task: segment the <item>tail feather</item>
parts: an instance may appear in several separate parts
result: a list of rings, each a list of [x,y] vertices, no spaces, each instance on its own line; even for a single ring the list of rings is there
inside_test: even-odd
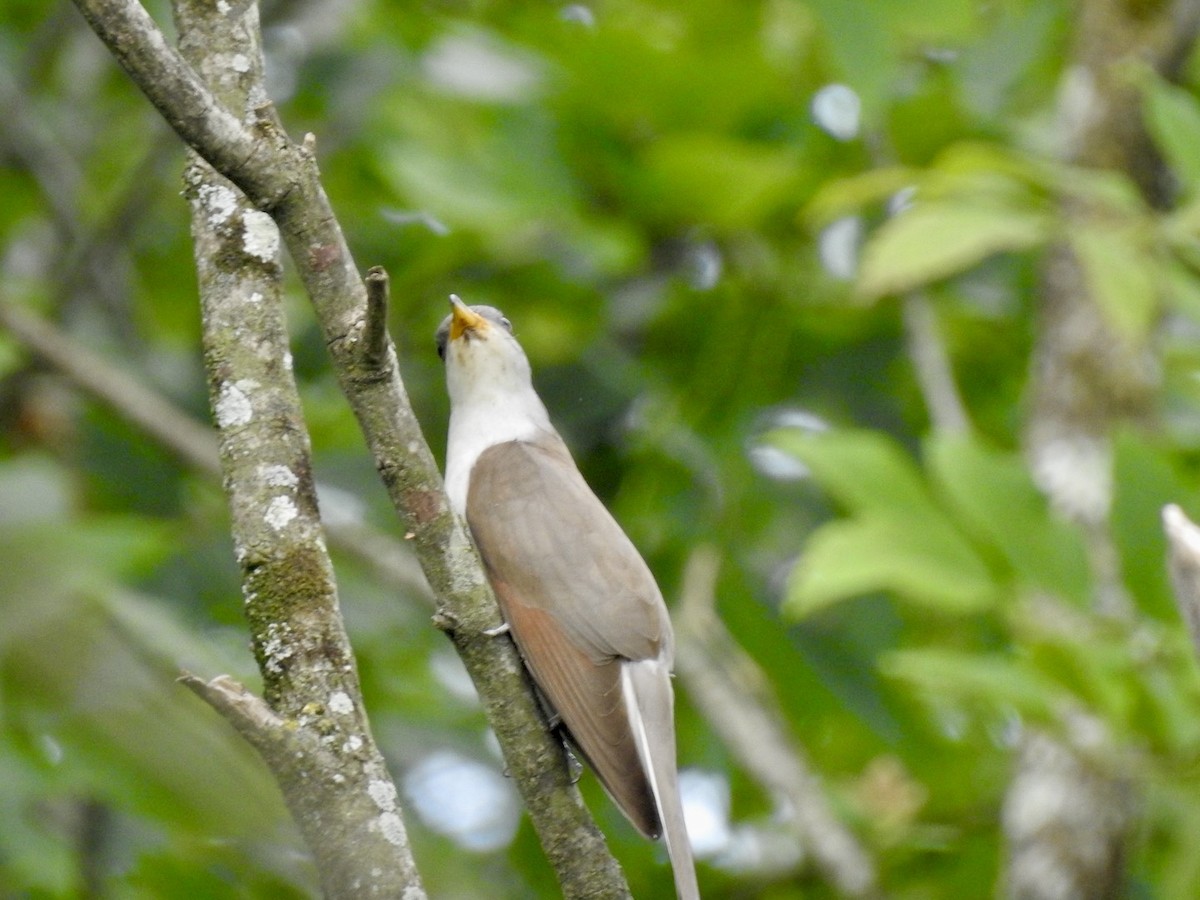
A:
[[[673,694],[668,666],[656,658],[624,663],[622,673],[627,708],[630,712],[637,745],[654,794],[673,871],[678,900],[699,900],[699,892],[691,846],[687,834],[678,782],[673,707]]]

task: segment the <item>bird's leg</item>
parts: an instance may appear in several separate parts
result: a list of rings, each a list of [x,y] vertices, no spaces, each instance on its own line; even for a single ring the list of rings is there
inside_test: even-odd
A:
[[[564,759],[571,784],[576,784],[580,779],[584,770],[583,765],[578,758],[569,743],[565,739],[563,743]]]

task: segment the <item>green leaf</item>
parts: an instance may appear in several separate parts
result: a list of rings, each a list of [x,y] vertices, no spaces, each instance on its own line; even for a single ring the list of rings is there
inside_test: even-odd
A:
[[[1183,503],[1190,513],[1194,508],[1195,480],[1170,446],[1160,446],[1156,439],[1130,427],[1118,430],[1113,443],[1113,494],[1110,528],[1115,547],[1120,556],[1122,577],[1142,614],[1176,625],[1179,613],[1164,561],[1167,554],[1167,540],[1159,524],[1162,507],[1168,503]]]
[[[808,467],[815,481],[849,511],[887,510],[897,514],[907,511],[923,515],[932,509],[932,503],[922,477],[911,457],[896,442],[879,432],[863,430],[841,430],[814,432],[797,429],[781,429],[766,436],[766,441],[798,459]]]
[[[790,580],[785,607],[792,616],[801,617],[840,601],[881,590],[892,591],[912,604],[949,614],[966,614],[984,611],[997,600],[997,589],[987,568],[961,534],[941,515],[906,516],[881,510],[858,518],[829,522],[812,533]]]
[[[1106,224],[1076,223],[1067,236],[1080,263],[1089,292],[1112,327],[1120,334],[1139,344],[1146,339],[1158,314],[1157,261],[1134,226],[1114,226]]]
[[[1163,301],[1172,309],[1187,316],[1195,322],[1200,322],[1200,280],[1195,271],[1176,259],[1165,260],[1161,274],[1165,281]]]
[[[926,459],[931,478],[940,488],[946,500],[973,534],[997,549],[1021,579],[1032,585],[1084,603],[1089,593],[1089,568],[1083,539],[1077,529],[1053,516],[1044,498],[1031,481],[1024,463],[1016,453],[1003,453],[985,447],[968,437],[934,436],[928,443]]]
[[[1061,692],[1018,660],[997,654],[978,654],[938,648],[924,648],[894,651],[881,658],[880,669],[887,676],[905,681],[937,698],[961,702],[967,701],[983,703],[996,708],[1014,708],[1032,716],[1048,716],[1053,712],[1054,700]]]
[[[904,188],[913,186],[918,180],[918,174],[909,168],[896,166],[869,170],[855,176],[833,180],[820,187],[815,195],[803,212],[803,220],[816,227],[821,227],[841,217],[858,212],[868,205],[885,201]]]
[[[752,227],[764,216],[788,202],[787,198],[799,182],[798,159],[790,148],[764,143],[754,143],[706,133],[668,135],[650,145],[645,157],[644,202],[659,215],[693,221],[704,221],[718,228]]]
[[[1158,147],[1184,190],[1191,194],[1200,183],[1200,106],[1192,93],[1151,75],[1144,80],[1144,114],[1146,125]]]
[[[996,253],[1030,248],[1044,240],[1049,232],[1049,217],[1042,212],[999,205],[972,204],[964,201],[917,202],[913,207],[887,221],[875,234],[865,248],[858,284],[858,292],[869,298],[899,293],[961,273]]]

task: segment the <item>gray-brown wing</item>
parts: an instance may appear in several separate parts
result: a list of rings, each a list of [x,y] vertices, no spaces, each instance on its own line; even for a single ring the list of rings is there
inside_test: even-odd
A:
[[[597,662],[616,656],[634,660],[658,657],[670,639],[670,626],[660,592],[646,564],[617,523],[583,480],[562,442],[555,436],[543,443],[516,441],[495,445],[482,453],[472,470],[466,510],[468,524],[480,548],[525,604],[550,612],[573,642]]]
[[[485,450],[473,469],[466,516],[499,602],[532,676],[556,711],[577,747],[630,821],[648,836],[657,837],[662,829],[654,797],[639,756],[622,690],[621,667],[624,660],[656,657],[670,636],[665,610],[651,574],[627,538],[577,472],[565,450],[514,441]]]

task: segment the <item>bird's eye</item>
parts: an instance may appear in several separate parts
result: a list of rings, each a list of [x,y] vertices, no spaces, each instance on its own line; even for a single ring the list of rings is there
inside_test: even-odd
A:
[[[500,324],[508,331],[512,334],[512,326],[511,321],[507,317],[501,316],[500,320]]]

